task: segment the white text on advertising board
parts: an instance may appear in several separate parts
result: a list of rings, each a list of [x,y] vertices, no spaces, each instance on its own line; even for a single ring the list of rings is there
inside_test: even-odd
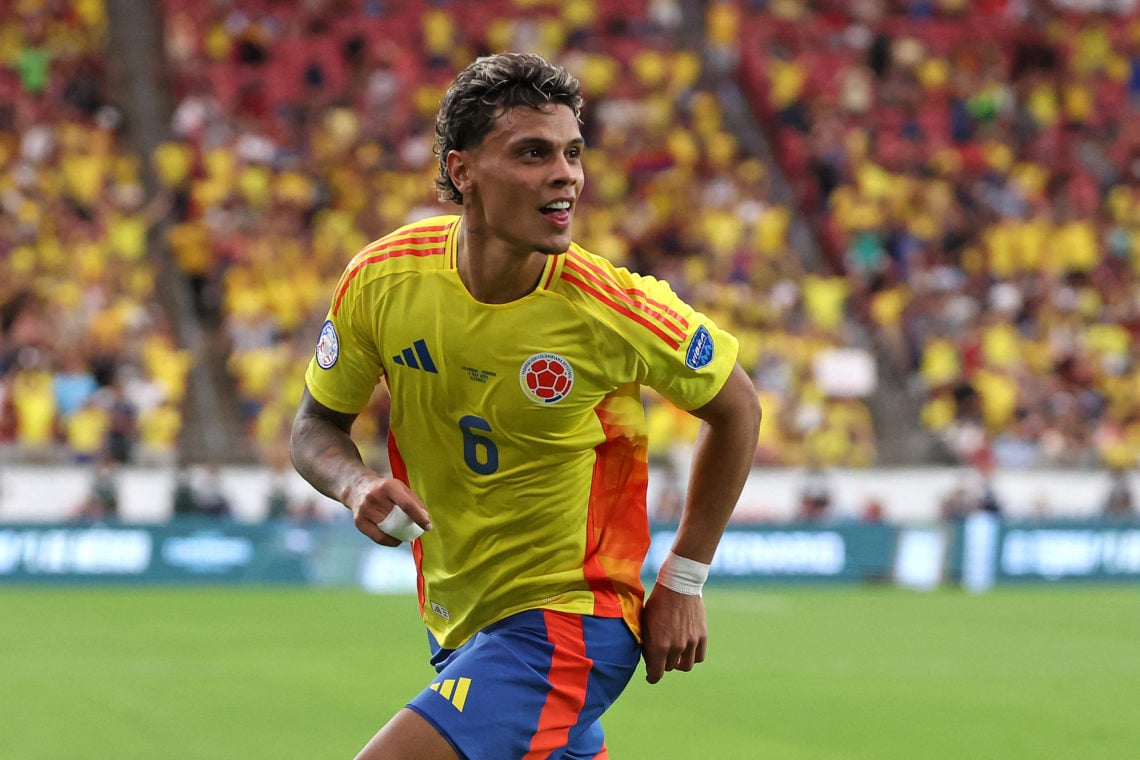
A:
[[[711,575],[734,576],[788,576],[792,575],[831,576],[843,574],[846,564],[845,543],[842,534],[832,531],[775,531],[767,532],[730,530],[724,534],[710,567]],[[653,534],[647,566],[655,572],[671,547],[675,531],[661,531]]]
[[[152,537],[146,530],[127,529],[123,530],[94,528],[90,529],[0,530],[0,576],[22,572],[30,574],[115,574],[136,575],[145,572],[150,565],[152,553]]]
[[[1005,574],[1018,576],[1035,575],[1050,579],[1072,576],[1078,577],[1102,574],[1113,575],[1140,575],[1140,530],[1041,529],[1037,530],[1012,530],[1007,533],[1002,544],[1001,569]]]

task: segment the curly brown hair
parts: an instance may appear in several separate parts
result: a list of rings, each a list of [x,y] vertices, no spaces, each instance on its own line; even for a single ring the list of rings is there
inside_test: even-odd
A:
[[[552,104],[567,105],[580,120],[583,99],[579,81],[563,68],[549,63],[538,55],[521,53],[502,53],[494,55],[479,57],[458,75],[443,97],[435,122],[436,150],[439,166],[439,174],[435,182],[440,199],[462,205],[463,197],[447,171],[446,158],[450,151],[467,149],[478,145],[491,130],[494,122],[507,109],[524,106],[540,110]]]

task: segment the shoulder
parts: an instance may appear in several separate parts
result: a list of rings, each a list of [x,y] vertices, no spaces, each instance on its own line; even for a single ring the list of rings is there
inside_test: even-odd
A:
[[[353,259],[348,268],[352,269],[399,261],[404,265],[415,265],[417,261],[439,266],[433,259],[446,259],[450,239],[459,216],[449,215],[431,217],[403,226],[364,247]]]
[[[590,252],[576,244],[572,244],[565,254],[560,280],[572,288],[597,298],[607,293],[614,295],[620,293],[631,298],[640,298],[650,291],[664,290],[672,294],[668,284],[653,277],[638,274],[627,269],[616,265],[607,258]]]
[[[338,304],[350,288],[358,289],[362,286],[387,279],[391,275],[413,274],[442,269],[448,267],[454,248],[454,232],[459,216],[436,216],[403,226],[364,247],[347,265],[336,288],[336,299]]]
[[[574,244],[566,253],[559,277],[559,290],[604,321],[623,331],[629,330],[655,336],[671,344],[679,344],[688,332],[692,309],[677,296],[666,281],[632,272]]]

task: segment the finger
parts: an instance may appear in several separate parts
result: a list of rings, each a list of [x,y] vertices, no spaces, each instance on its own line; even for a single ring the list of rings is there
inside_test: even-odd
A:
[[[647,661],[646,666],[646,681],[650,684],[655,684],[660,681],[664,673],[664,667],[659,664],[652,667]]]
[[[707,639],[705,638],[701,638],[698,643],[696,649],[694,661],[696,663],[700,663],[704,662],[706,657]]]
[[[425,531],[433,529],[430,516],[426,507],[420,498],[410,489],[404,487],[400,493],[392,495],[394,504],[399,507],[412,521]]]
[[[661,679],[666,668],[666,656],[664,652],[656,651],[655,648],[647,647],[643,652],[646,668],[646,681],[651,684],[655,684]]]
[[[385,546],[393,547],[402,543],[397,539],[383,532],[379,527],[377,523],[359,514],[354,519],[354,523],[359,532],[360,532],[376,543]]]
[[[414,522],[426,531],[432,530],[433,526],[430,516],[425,507],[417,501],[404,503],[400,505],[407,516]]]
[[[418,538],[424,533],[424,529],[410,518],[399,504],[394,504],[383,519],[378,522],[378,526],[381,531],[392,537],[401,541],[411,542]]]
[[[696,650],[695,646],[690,646],[683,649],[676,661],[676,669],[685,672],[691,671],[693,667],[696,654]]]

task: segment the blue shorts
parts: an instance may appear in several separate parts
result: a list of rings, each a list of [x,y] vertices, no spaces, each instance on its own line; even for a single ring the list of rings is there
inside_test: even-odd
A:
[[[508,760],[606,758],[604,737],[599,718],[628,684],[640,661],[640,646],[622,619],[593,617],[538,609],[516,614],[485,628],[457,650],[440,649],[431,635],[432,663],[440,675],[407,705],[426,719],[446,738],[463,760]]]

